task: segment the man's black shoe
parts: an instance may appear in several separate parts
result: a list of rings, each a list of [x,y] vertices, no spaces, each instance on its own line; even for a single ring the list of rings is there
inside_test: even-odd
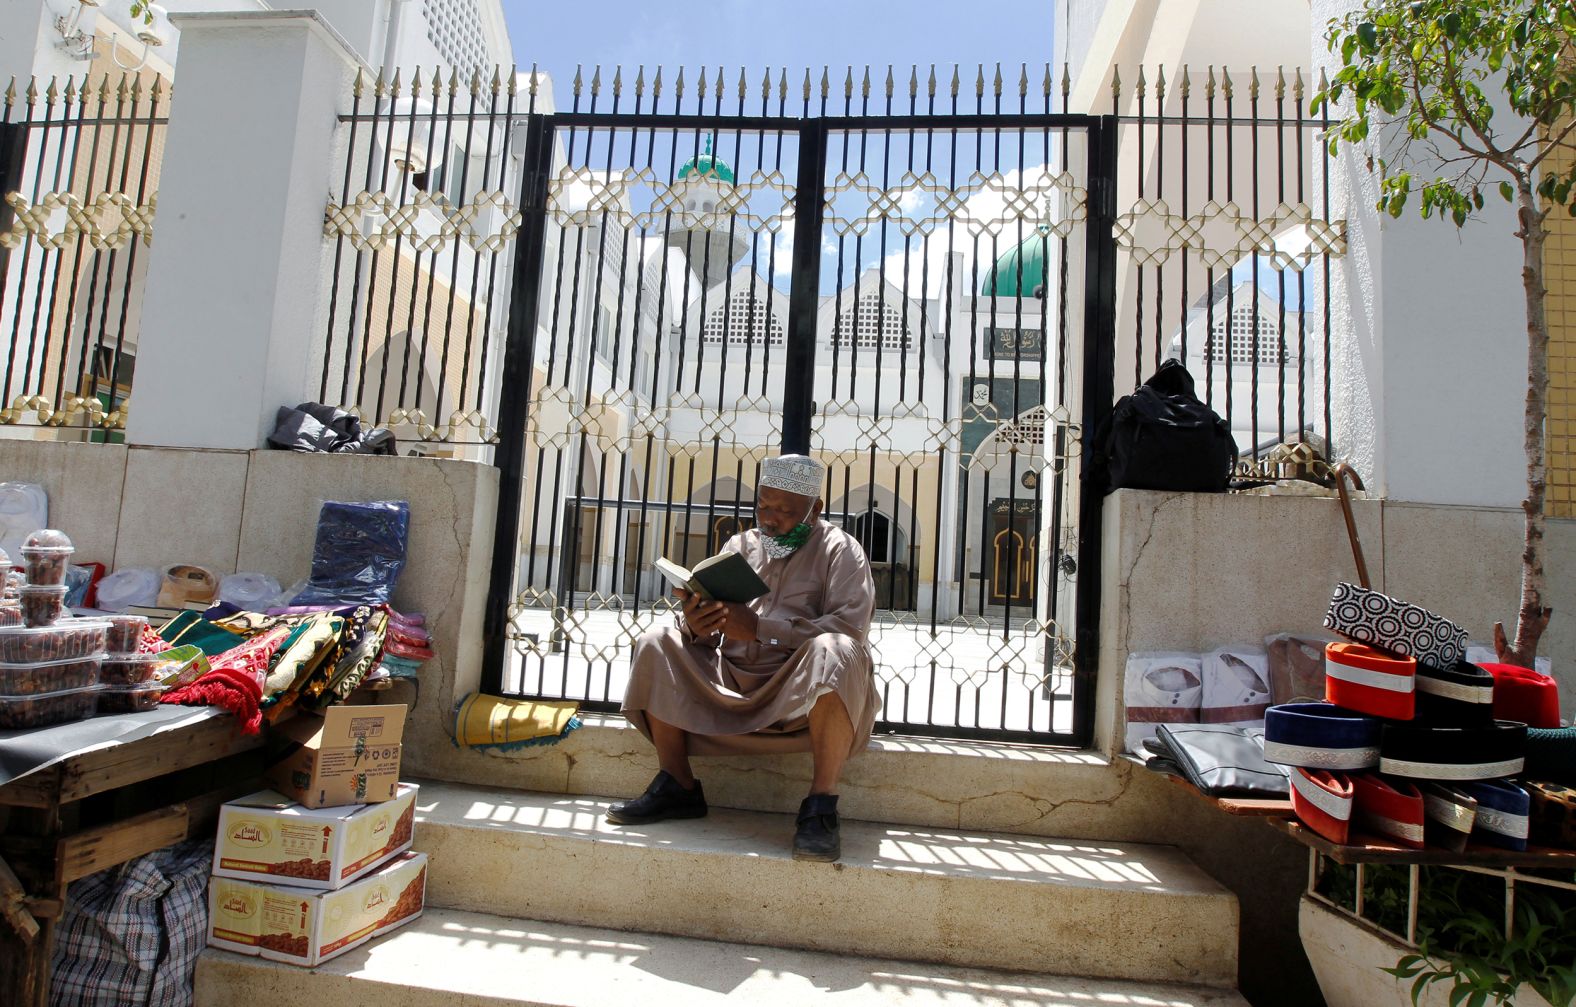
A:
[[[837,811],[838,795],[812,794],[801,803],[797,818],[797,829],[794,837],[793,850],[793,859],[824,862],[835,862],[840,856],[839,821]]]
[[[659,771],[642,796],[611,807],[605,816],[609,822],[622,825],[634,825],[651,823],[669,819],[706,817],[708,809],[700,782],[696,780],[692,789],[684,789],[667,771]]]

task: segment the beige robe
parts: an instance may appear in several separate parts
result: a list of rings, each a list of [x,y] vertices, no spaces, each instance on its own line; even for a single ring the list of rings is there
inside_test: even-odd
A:
[[[690,754],[705,755],[809,751],[808,712],[815,701],[828,690],[837,692],[847,708],[855,732],[851,755],[866,747],[880,706],[867,640],[876,598],[868,561],[858,541],[835,525],[819,520],[806,544],[786,559],[768,559],[758,528],[733,536],[723,548],[743,554],[771,590],[748,606],[758,615],[757,642],[692,637],[678,616],[678,627],[659,627],[642,635],[633,647],[630,682],[621,708],[629,720],[650,739],[645,713],[691,733]]]

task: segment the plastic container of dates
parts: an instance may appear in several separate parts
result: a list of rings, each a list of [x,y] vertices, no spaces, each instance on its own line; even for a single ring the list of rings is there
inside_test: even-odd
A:
[[[143,616],[120,614],[106,616],[108,627],[107,651],[111,654],[136,654],[140,648],[144,631],[148,625],[148,619]]]
[[[41,529],[30,534],[24,541],[20,551],[30,584],[38,586],[59,586],[65,583],[67,565],[75,550],[69,538],[63,532],[52,529]]]
[[[20,589],[21,606],[25,625],[33,628],[50,627],[60,620],[65,611],[65,599],[69,589],[65,586],[42,586],[30,584]]]
[[[99,684],[100,670],[100,656],[94,655],[86,658],[75,658],[59,661],[10,664],[0,663],[0,696],[17,697],[78,690]]]
[[[99,692],[97,710],[98,715],[139,712],[156,709],[165,687],[156,682],[131,686],[102,686]]]
[[[103,653],[106,648],[109,623],[94,619],[66,619],[48,627],[0,626],[0,664],[45,663],[90,657]]]
[[[18,696],[0,695],[0,730],[30,729],[94,716],[97,710],[100,693],[98,685],[85,688]]]
[[[109,687],[131,687],[160,682],[168,662],[162,655],[124,654],[111,654],[103,658],[99,680],[99,684]]]

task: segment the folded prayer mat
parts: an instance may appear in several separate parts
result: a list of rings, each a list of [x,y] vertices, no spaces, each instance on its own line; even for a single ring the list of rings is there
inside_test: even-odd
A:
[[[1529,816],[1530,838],[1543,845],[1576,850],[1576,788],[1546,781],[1527,780],[1522,783],[1528,793],[1530,802]]]
[[[1354,643],[1332,643],[1326,646],[1326,699],[1331,703],[1356,712],[1397,720],[1410,720],[1415,712],[1416,659],[1386,653],[1371,647]]]
[[[1424,798],[1425,816],[1425,834],[1428,845],[1441,847],[1456,852],[1464,851],[1473,828],[1478,805],[1474,798],[1455,787],[1439,783],[1427,782],[1419,785]]]
[[[1533,728],[1550,729],[1560,728],[1558,685],[1555,680],[1534,670],[1506,664],[1489,663],[1482,666],[1494,679],[1494,714],[1496,718],[1520,721]]]
[[[1421,848],[1425,845],[1425,812],[1423,795],[1414,784],[1405,780],[1387,780],[1377,774],[1366,773],[1353,776],[1355,822],[1360,828],[1408,847]]]
[[[1530,797],[1525,790],[1510,781],[1494,781],[1462,782],[1458,788],[1477,802],[1472,834],[1474,838],[1491,845],[1516,851],[1526,851],[1529,832]]]
[[[1354,803],[1354,789],[1351,780],[1343,774],[1298,767],[1292,770],[1290,776],[1293,809],[1298,818],[1316,833],[1338,844],[1348,843]]]
[[[1339,583],[1333,596],[1323,625],[1346,637],[1399,655],[1425,661],[1439,667],[1449,667],[1465,656],[1467,632],[1461,626],[1420,607],[1350,583]]]
[[[1416,705],[1418,718],[1433,726],[1491,727],[1496,715],[1494,700],[1494,678],[1486,671],[1464,660],[1447,669],[1419,661],[1416,684]]]
[[[1380,771],[1386,774],[1417,779],[1457,781],[1496,779],[1518,774],[1523,770],[1527,729],[1523,723],[1499,721],[1485,728],[1436,727],[1423,724],[1386,724],[1382,729]]]
[[[1370,768],[1378,765],[1380,754],[1380,720],[1326,703],[1296,703],[1269,707],[1265,717],[1264,753],[1267,761],[1283,765],[1346,771]]]
[[[457,747],[494,749],[506,751],[531,746],[555,744],[580,727],[581,723],[576,714],[579,705],[573,701],[551,701],[503,698],[473,693],[465,697],[456,707],[454,738]]]

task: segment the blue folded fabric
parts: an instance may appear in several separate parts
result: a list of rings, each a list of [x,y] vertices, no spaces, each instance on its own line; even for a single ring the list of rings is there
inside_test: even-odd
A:
[[[1526,851],[1529,832],[1530,796],[1525,790],[1513,783],[1501,780],[1488,780],[1458,783],[1456,788],[1477,800],[1477,810],[1472,829],[1472,838],[1488,844],[1516,851]]]
[[[1342,771],[1354,771],[1378,766],[1380,756],[1381,720],[1346,710],[1328,703],[1296,703],[1271,706],[1265,714],[1264,753],[1267,761],[1287,766]]]

